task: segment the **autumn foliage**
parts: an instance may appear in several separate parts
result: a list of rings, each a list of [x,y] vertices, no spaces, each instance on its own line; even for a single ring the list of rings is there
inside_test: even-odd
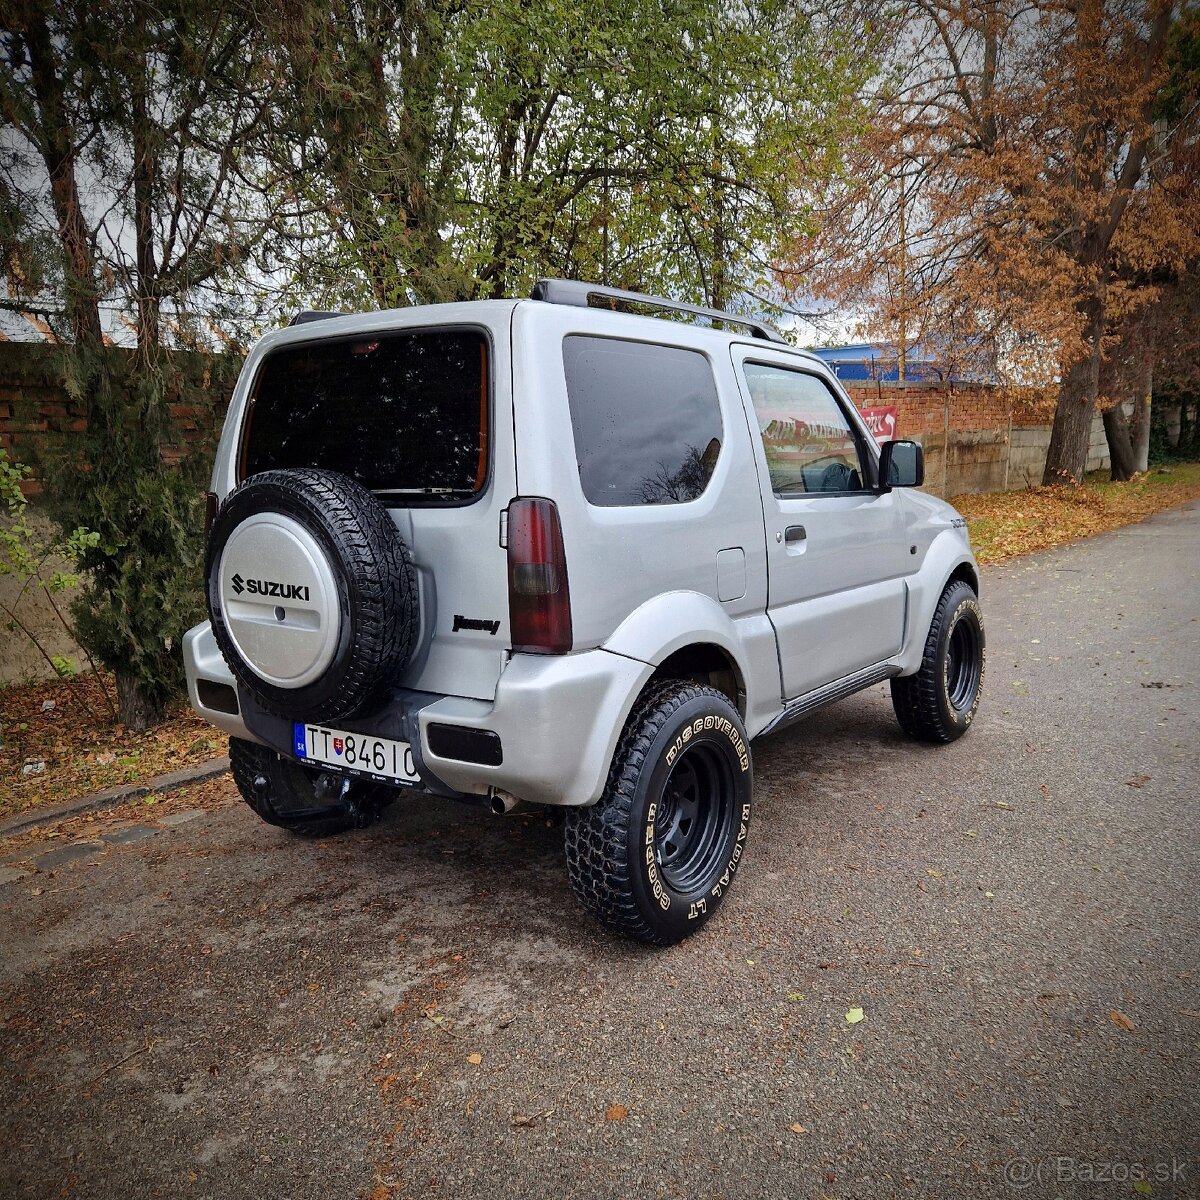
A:
[[[1061,378],[1045,483],[1078,481],[1083,472],[1105,347],[1115,325],[1155,299],[1162,280],[1177,276],[1197,254],[1197,226],[1190,166],[1178,148],[1187,145],[1195,123],[1194,106],[1181,106],[1173,121],[1163,119],[1161,97],[1171,75],[1169,45],[1195,16],[1179,19],[1172,4],[1152,0],[1088,0],[1031,6],[1016,0],[907,0],[896,17],[891,68],[880,80],[871,127],[853,151],[849,176],[815,194],[820,231],[784,246],[778,275],[786,285],[850,306],[865,315],[868,335],[903,346],[920,340],[954,369],[985,367],[1011,380]]]

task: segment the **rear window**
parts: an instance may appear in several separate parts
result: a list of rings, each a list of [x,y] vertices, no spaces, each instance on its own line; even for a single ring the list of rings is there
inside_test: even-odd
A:
[[[711,367],[705,355],[691,350],[612,339],[575,335],[564,338],[564,366],[579,474],[585,498],[595,506],[631,506],[687,502],[700,496],[707,487],[720,453],[722,429],[719,402]]]
[[[275,350],[264,361],[255,386],[243,460],[243,477],[271,469],[309,466],[345,473],[375,492],[408,499],[467,498],[482,491],[488,467],[488,342],[481,331],[457,329],[367,335],[352,339],[307,342]]]

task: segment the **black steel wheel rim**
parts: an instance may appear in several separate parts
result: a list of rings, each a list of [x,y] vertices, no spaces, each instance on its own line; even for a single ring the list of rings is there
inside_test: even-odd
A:
[[[677,892],[685,894],[704,888],[720,862],[734,801],[734,775],[726,756],[714,745],[695,741],[676,760],[663,785],[655,818],[654,835],[655,858],[664,882]]]
[[[981,676],[981,648],[979,631],[971,620],[960,619],[952,629],[947,650],[947,691],[950,704],[957,712],[965,712],[973,705],[977,693]]]

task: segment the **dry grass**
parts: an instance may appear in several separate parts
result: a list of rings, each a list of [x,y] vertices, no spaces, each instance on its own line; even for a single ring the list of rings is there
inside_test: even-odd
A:
[[[1126,483],[1111,483],[1098,472],[1077,488],[1032,488],[1019,491],[960,496],[951,501],[967,520],[972,543],[980,563],[993,563],[1018,555],[1051,548],[1135,522],[1200,496],[1200,462],[1156,467]]]

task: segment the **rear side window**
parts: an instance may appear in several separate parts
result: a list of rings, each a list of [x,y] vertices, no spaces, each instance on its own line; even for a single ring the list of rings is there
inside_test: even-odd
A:
[[[695,499],[704,492],[715,468],[721,446],[722,429],[718,395],[708,358],[697,351],[612,339],[573,335],[564,339],[564,365],[579,473],[584,495],[591,504],[602,507],[681,503]]]
[[[470,328],[367,335],[361,338],[307,342],[275,350],[264,360],[254,389],[243,458],[243,477],[267,470],[308,466],[343,472],[384,497],[444,499],[469,498],[484,489],[488,466],[488,341],[482,332]]]

